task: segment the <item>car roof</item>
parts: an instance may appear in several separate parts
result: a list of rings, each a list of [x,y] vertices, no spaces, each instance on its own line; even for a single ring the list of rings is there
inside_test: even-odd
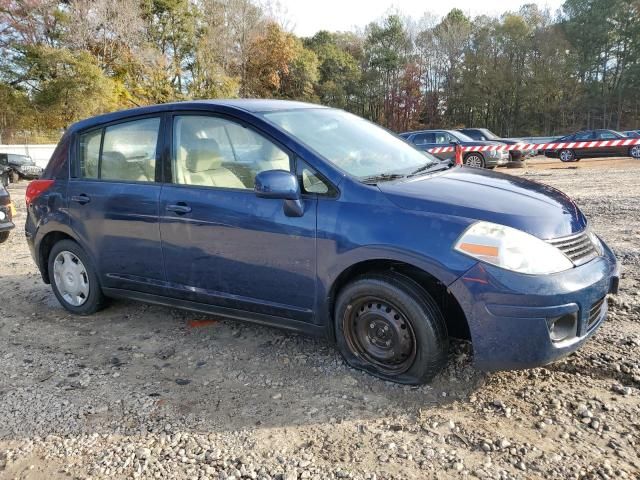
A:
[[[455,134],[456,132],[455,130],[439,129],[427,129],[425,130],[419,130],[406,132],[399,134],[402,136],[407,136],[415,134],[427,133],[438,132],[446,132],[451,134]]]
[[[139,107],[105,114],[92,117],[78,122],[70,126],[69,129],[74,131],[92,127],[111,122],[136,116],[157,113],[182,109],[197,108],[206,109],[207,106],[212,107],[225,107],[229,109],[253,113],[257,113],[312,108],[329,108],[320,105],[304,102],[283,100],[265,99],[220,99],[218,100],[201,100],[177,102]]]

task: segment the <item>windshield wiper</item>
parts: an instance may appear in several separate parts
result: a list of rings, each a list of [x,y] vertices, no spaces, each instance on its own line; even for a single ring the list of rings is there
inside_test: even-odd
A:
[[[379,174],[366,177],[360,179],[361,182],[368,184],[375,184],[379,182],[389,181],[397,179],[404,178],[405,175],[394,173],[382,173],[384,174]]]
[[[412,177],[430,171],[435,171],[443,169],[449,168],[455,163],[450,159],[442,162],[432,163],[426,164],[407,175],[407,177]]]

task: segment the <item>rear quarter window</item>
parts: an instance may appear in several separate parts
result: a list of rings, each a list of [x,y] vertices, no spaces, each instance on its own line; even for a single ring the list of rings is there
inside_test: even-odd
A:
[[[82,134],[79,138],[79,154],[80,176],[84,178],[94,179],[98,179],[99,160],[100,146],[102,135],[102,129]]]

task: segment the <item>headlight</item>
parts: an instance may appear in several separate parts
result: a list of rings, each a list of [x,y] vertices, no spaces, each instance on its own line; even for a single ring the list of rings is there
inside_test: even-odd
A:
[[[594,232],[590,229],[589,229],[587,233],[594,247],[599,255],[603,255],[604,251],[602,244],[600,240]]]
[[[484,262],[512,271],[528,274],[548,274],[560,272],[572,268],[573,264],[558,248],[534,236],[524,232],[507,226],[481,221],[474,224],[465,231],[455,244],[455,250]]]

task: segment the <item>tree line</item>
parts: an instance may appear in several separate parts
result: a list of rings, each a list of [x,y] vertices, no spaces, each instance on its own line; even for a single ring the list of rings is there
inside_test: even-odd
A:
[[[43,131],[58,132],[76,120],[111,110],[186,99],[243,97],[297,99],[342,108],[399,131],[421,128],[487,127],[504,136],[557,134],[582,128],[640,128],[640,0],[567,0],[556,14],[530,3],[517,11],[494,17],[484,15],[471,18],[455,8],[442,18],[426,13],[418,19],[391,13],[358,31],[340,32],[320,31],[308,38],[299,38],[288,30],[288,19],[271,6],[254,0],[0,0],[0,133],[4,142]]]

